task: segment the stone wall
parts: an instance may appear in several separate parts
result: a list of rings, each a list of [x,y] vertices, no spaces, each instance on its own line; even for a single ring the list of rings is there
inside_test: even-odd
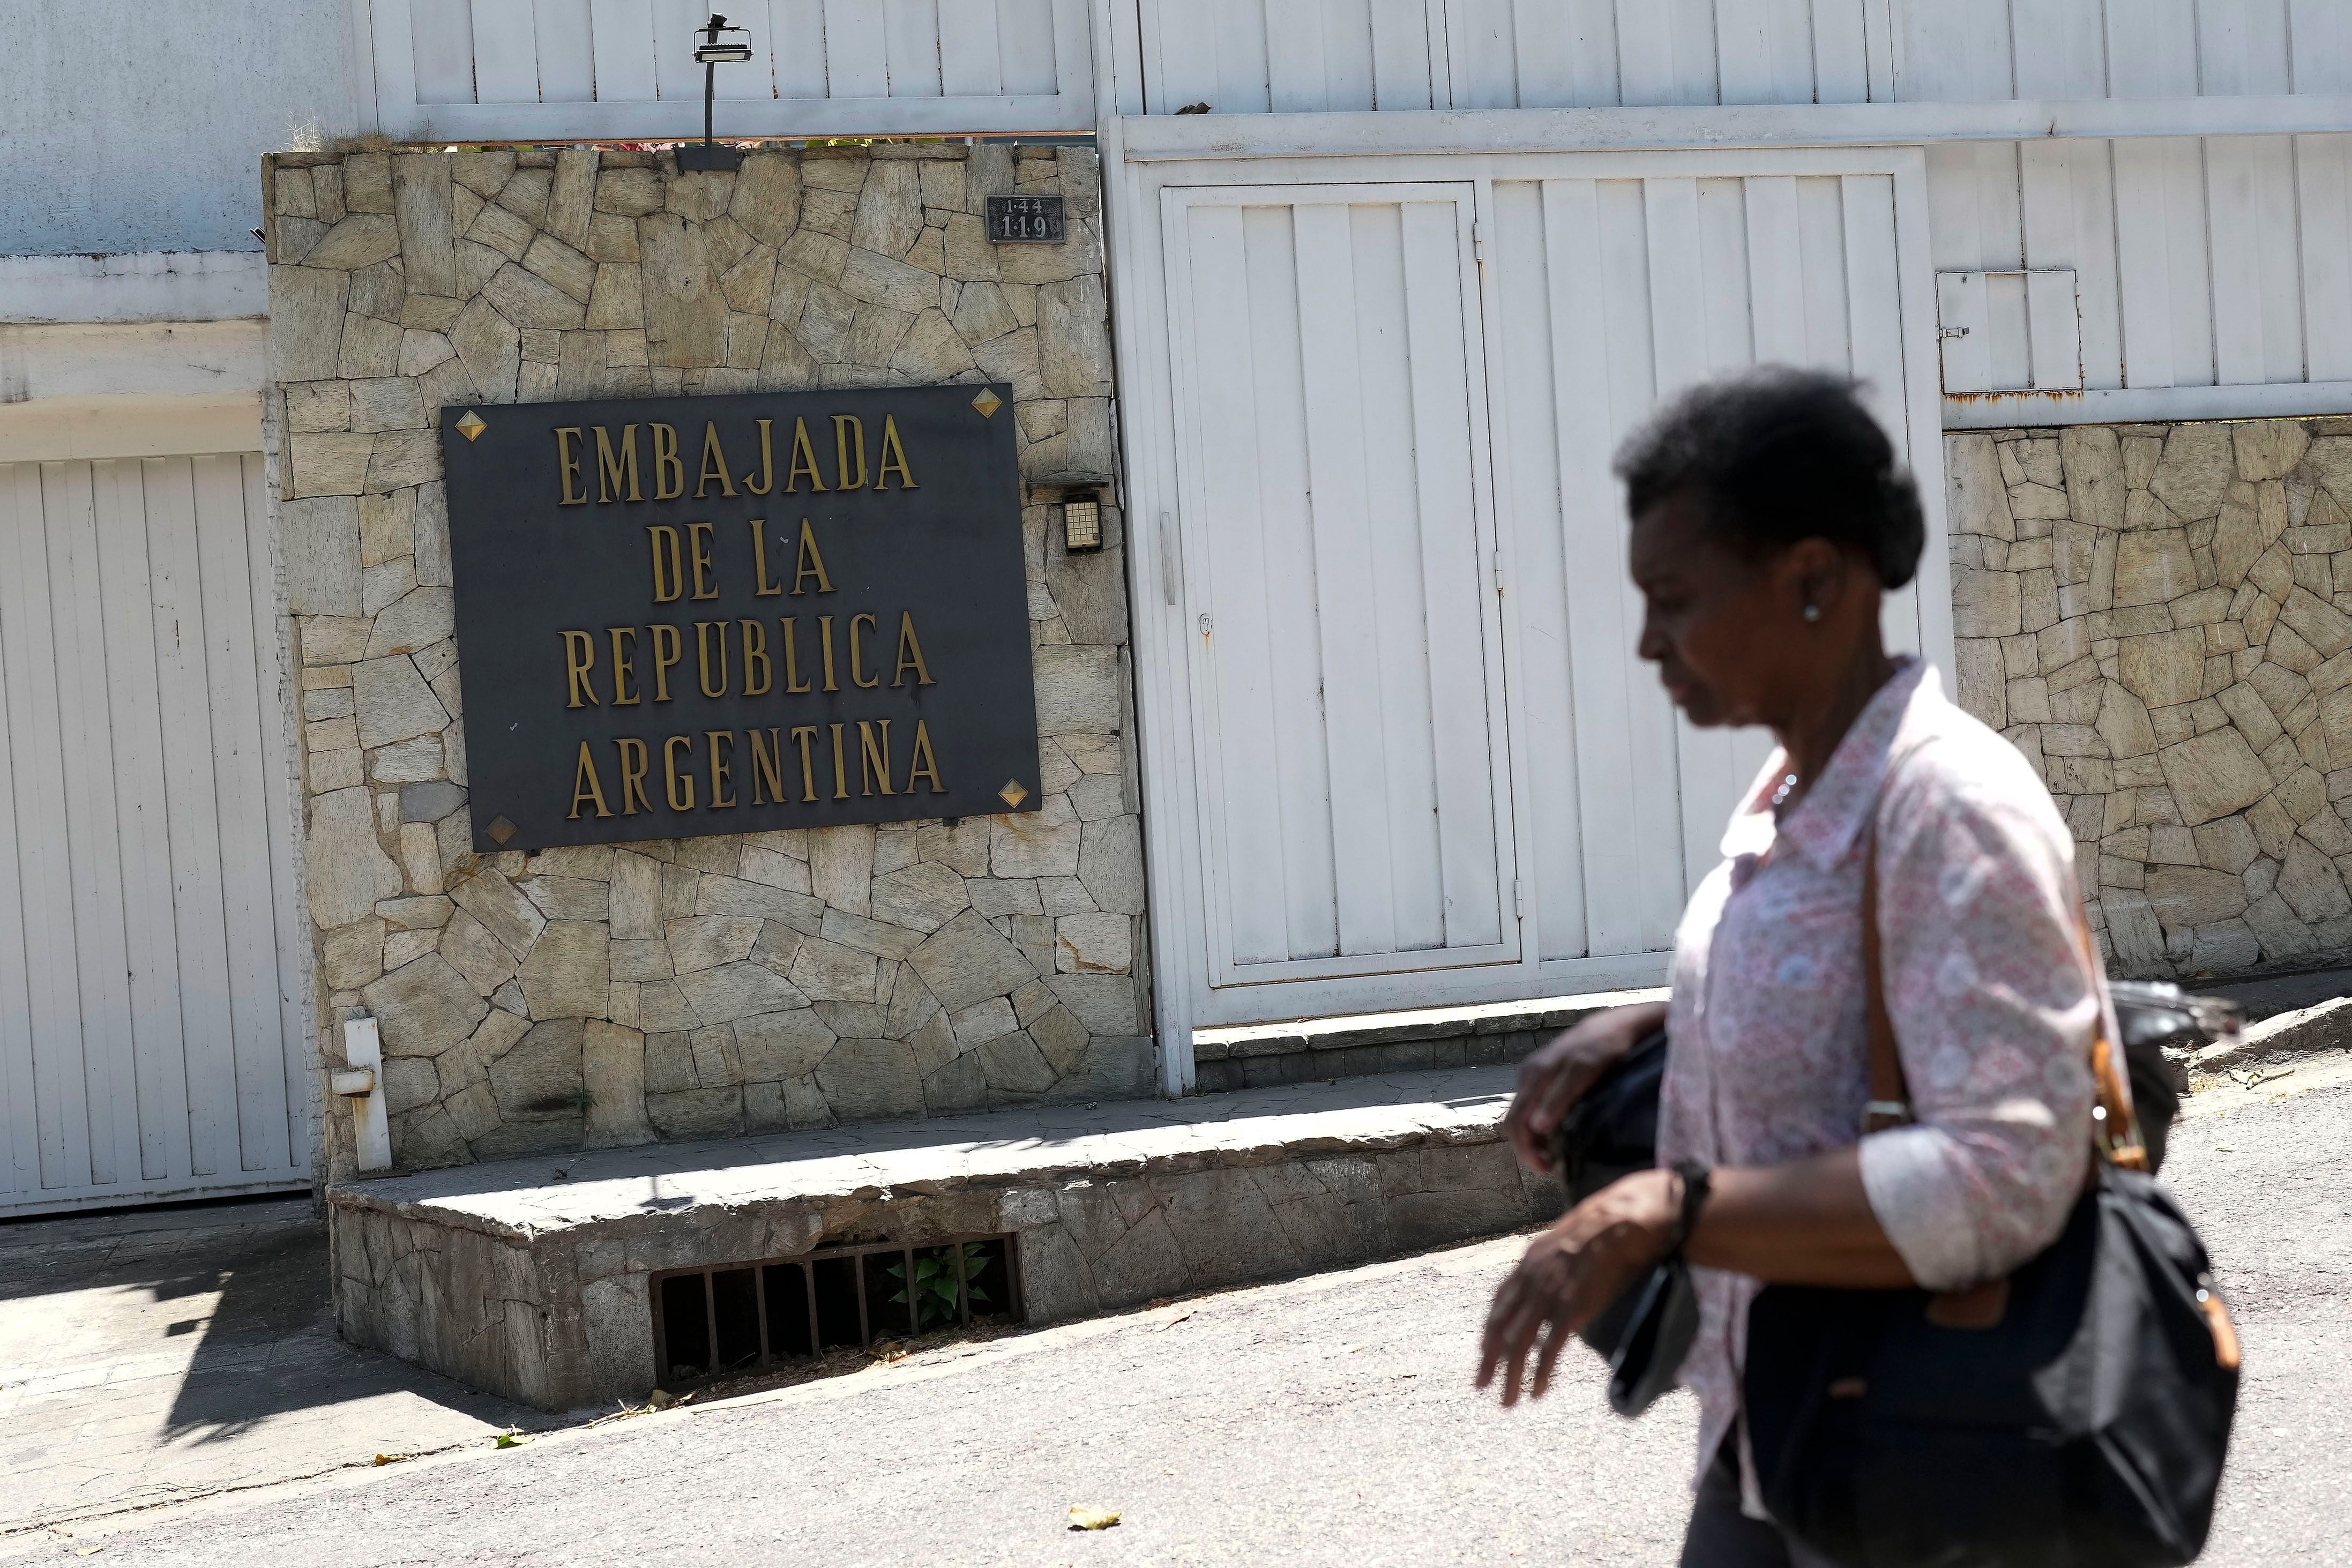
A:
[[[2185,978],[2230,973],[2352,943],[2352,417],[1950,434],[1947,437],[1959,700],[2038,763],[2073,830],[2094,924],[2118,975]]]
[[[753,152],[739,173],[681,175],[667,155],[579,148],[278,155],[265,163],[274,362],[271,451],[299,669],[309,906],[316,930],[322,1059],[341,1060],[340,1023],[360,1007],[380,1019],[395,1162],[412,1167],[667,1138],[707,1138],[1047,1099],[1144,1095],[1152,1080],[1121,520],[1109,511],[1101,553],[1066,556],[1045,504],[1023,508],[1045,805],[1037,814],[475,856],[436,416],[444,405],[992,380],[1012,385],[1024,476],[1112,472],[1110,355],[1103,285],[1098,169],[1092,150],[929,144]],[[1066,195],[1069,242],[997,248],[983,240],[983,196],[1016,191]],[[332,1115],[326,1176],[352,1171],[348,1118]]]

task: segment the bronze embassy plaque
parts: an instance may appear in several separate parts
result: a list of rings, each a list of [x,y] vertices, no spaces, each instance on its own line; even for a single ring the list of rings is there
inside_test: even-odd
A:
[[[476,848],[487,851],[1037,809],[1038,756],[1014,438],[1008,387],[954,386],[448,407],[441,419]]]

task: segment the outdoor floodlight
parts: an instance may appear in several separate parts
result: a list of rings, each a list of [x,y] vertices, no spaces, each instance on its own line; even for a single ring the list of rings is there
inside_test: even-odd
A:
[[[685,144],[677,149],[679,170],[690,172],[732,171],[740,166],[740,154],[735,148],[718,146],[711,138],[716,64],[748,62],[752,57],[750,35],[747,28],[729,26],[723,14],[712,13],[705,27],[698,31],[694,58],[706,65],[705,111],[705,138],[701,145]]]

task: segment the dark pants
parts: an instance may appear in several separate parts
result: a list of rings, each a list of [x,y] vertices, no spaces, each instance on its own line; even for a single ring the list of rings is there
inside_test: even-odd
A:
[[[1679,1563],[1681,1568],[1822,1568],[1824,1560],[1801,1547],[1790,1544],[1770,1522],[1748,1518],[1742,1511],[1737,1429],[1726,1438],[1698,1487]]]

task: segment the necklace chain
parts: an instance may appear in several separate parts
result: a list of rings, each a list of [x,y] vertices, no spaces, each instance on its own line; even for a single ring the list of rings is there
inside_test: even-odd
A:
[[[1769,798],[1769,806],[1776,811],[1782,807],[1795,788],[1799,781],[1796,773],[1791,772],[1781,780]]]

